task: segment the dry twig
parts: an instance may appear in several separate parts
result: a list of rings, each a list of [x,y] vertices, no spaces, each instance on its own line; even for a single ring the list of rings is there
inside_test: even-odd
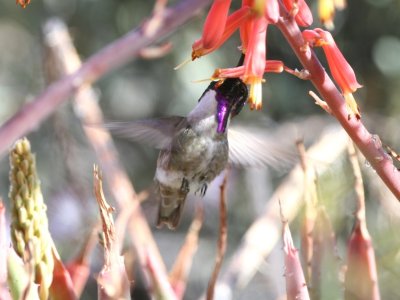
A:
[[[195,217],[193,220],[186,236],[185,242],[181,248],[169,275],[169,279],[170,283],[173,288],[178,299],[183,299],[184,293],[186,288],[187,280],[194,256],[196,252],[198,247],[199,233],[201,229],[203,222],[203,208],[200,204],[196,210]]]
[[[304,174],[304,199],[305,205],[304,218],[302,223],[301,234],[301,245],[303,260],[306,266],[305,270],[306,280],[307,282],[311,282],[312,274],[312,270],[311,266],[312,262],[314,249],[313,248],[313,233],[315,225],[316,214],[317,196],[316,179],[314,169],[311,167],[307,158],[306,152],[303,141],[298,141],[297,146],[300,157],[300,161]]]
[[[126,274],[123,259],[120,255],[119,250],[118,238],[115,233],[114,223],[112,213],[114,210],[107,202],[104,196],[102,185],[102,180],[100,172],[97,166],[94,166],[93,174],[94,182],[94,192],[99,208],[102,227],[102,242],[104,250],[104,265],[97,278],[98,286],[99,299],[124,299],[129,298],[130,285]]]

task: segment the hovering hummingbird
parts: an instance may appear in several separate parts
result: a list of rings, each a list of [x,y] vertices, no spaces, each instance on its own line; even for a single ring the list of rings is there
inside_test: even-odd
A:
[[[230,119],[240,113],[248,98],[248,90],[246,84],[238,78],[229,78],[216,82],[212,82],[199,99],[198,104],[186,117],[176,116],[128,122],[118,122],[105,124],[114,134],[137,141],[143,142],[156,148],[160,149],[154,180],[158,188],[158,193],[160,197],[157,226],[161,228],[164,223],[171,229],[175,229],[179,223],[187,195],[191,192],[200,193],[203,197],[207,190],[207,186],[226,166],[229,162],[235,165],[249,166],[269,164],[272,158],[268,152],[269,143],[253,138],[246,132],[238,130],[228,130]]]

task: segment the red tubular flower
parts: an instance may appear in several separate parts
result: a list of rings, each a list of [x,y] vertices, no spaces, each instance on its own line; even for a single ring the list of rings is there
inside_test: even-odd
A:
[[[279,5],[277,0],[255,0],[253,4],[253,9],[257,12],[258,16],[264,16],[269,23],[274,24],[278,21],[279,16]]]
[[[192,46],[192,60],[196,60],[195,59],[210,53],[214,51],[220,47],[244,22],[251,14],[251,10],[249,6],[244,6],[230,15],[226,20],[226,24],[223,25],[224,30],[217,43],[216,43],[210,48],[206,48],[204,42],[203,37],[195,42]],[[212,35],[212,31],[208,33]]]
[[[277,23],[278,20],[280,15],[279,10],[279,5],[277,0],[267,0],[269,1],[265,1],[265,17],[268,22],[272,24],[273,24]]]
[[[341,52],[337,46],[331,34],[327,31],[318,28],[314,30],[306,30],[303,32],[303,36],[310,45],[321,46],[323,49],[327,59],[329,67],[335,80],[341,89],[343,93],[354,93],[358,88],[362,87],[357,81],[354,71],[350,65],[346,60]]]
[[[306,27],[310,26],[313,22],[313,17],[310,9],[304,0],[283,0],[283,3],[285,7],[289,12],[291,14],[295,17],[295,20],[298,25],[302,27]]]
[[[238,77],[243,78],[245,69],[244,70],[244,66],[240,66],[238,67],[222,69],[216,69],[213,74],[212,77],[213,80],[221,79],[226,78],[236,78]],[[282,73],[285,69],[285,67],[282,61],[276,60],[266,60],[265,65],[264,73]]]
[[[232,0],[214,0],[214,1],[210,9],[208,14],[204,25],[202,38],[203,42],[203,48],[208,49],[213,48],[218,43],[222,36],[224,31],[227,20],[229,9]]]
[[[354,71],[337,46],[331,34],[327,31],[318,28],[313,30],[304,30],[303,35],[304,39],[312,46],[320,46],[323,48],[330,70],[335,81],[337,83],[343,94],[347,104],[351,111],[356,115],[357,119],[360,119],[360,112],[352,94],[359,88],[362,87],[357,81]]]
[[[249,103],[251,109],[261,109],[262,102],[261,85],[265,68],[266,46],[266,32],[268,24],[265,18],[261,17],[253,18],[253,24],[251,29],[251,33],[246,52],[244,63],[244,70],[243,81],[250,85]]]
[[[249,18],[243,22],[240,27],[240,37],[242,44],[242,52],[245,53],[248,45],[249,35],[251,31],[252,24],[252,20],[253,19]],[[252,7],[253,5],[253,1],[251,0],[243,0],[242,3],[242,7]]]
[[[266,60],[265,71],[265,73],[282,73],[285,67],[282,61],[276,60]]]

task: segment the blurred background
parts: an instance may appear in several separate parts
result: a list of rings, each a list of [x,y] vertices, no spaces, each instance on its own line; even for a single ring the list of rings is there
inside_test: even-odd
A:
[[[34,0],[26,9],[22,9],[12,0],[0,0],[0,123],[6,121],[25,103],[29,102],[47,86],[43,68],[47,55],[43,46],[42,27],[49,18],[56,16],[64,20],[69,28],[78,52],[83,60],[140,24],[152,11],[154,1],[118,0]],[[150,60],[137,59],[101,78],[94,86],[106,120],[131,120],[170,115],[185,115],[193,108],[208,83],[194,83],[193,81],[208,78],[217,67],[228,67],[236,65],[239,55],[237,33],[218,51],[174,71],[174,67],[190,56],[191,45],[201,34],[205,13],[194,18],[167,39],[173,43],[172,51],[162,58]],[[400,111],[400,0],[350,0],[347,9],[337,12],[333,34],[338,45],[356,72],[358,80],[363,86],[355,95],[368,128],[394,149],[400,149],[400,136],[397,124]],[[92,166],[96,159],[69,102],[65,102],[55,113],[28,136],[37,158],[38,170],[47,206],[51,233],[64,260],[73,258],[97,221],[98,209],[92,194]],[[320,124],[331,124],[335,121],[318,107],[308,95],[311,84],[287,74],[268,74],[263,89],[263,111],[250,111],[247,106],[235,122],[260,127],[276,139],[276,144],[294,151],[296,134],[311,144],[323,130],[323,126],[302,127],[293,134],[273,134],[282,126],[291,124],[292,132],[297,123],[316,118]],[[367,221],[376,252],[381,299],[400,299],[400,234],[398,230],[400,209],[396,199],[387,192],[372,169],[365,164],[363,170],[366,183]],[[218,177],[210,187],[204,200],[194,197],[189,198],[182,223],[176,232],[155,228],[153,219],[149,221],[168,268],[172,265],[192,218],[196,200],[205,202],[205,223],[200,234],[200,244],[191,273],[185,299],[196,299],[205,291],[214,263],[218,226],[219,185],[222,179]],[[228,183],[228,247],[224,267],[237,248],[243,235],[251,224],[261,213],[270,196],[294,164],[287,162],[276,168],[240,170],[232,170]],[[318,188],[321,201],[326,207],[337,236],[338,255],[344,264],[346,257],[346,242],[353,226],[354,197],[351,172],[344,154],[320,181]],[[234,299],[276,299],[284,294],[284,272],[280,242],[249,284],[235,294]],[[158,152],[143,145],[115,138],[120,157],[137,191],[151,188]],[[290,48],[277,29],[270,25],[268,33],[268,59],[280,59],[291,68],[302,68]],[[327,259],[323,283],[323,299],[341,299],[342,291],[335,269],[329,266],[338,258]],[[102,263],[102,250],[99,246],[92,257],[93,274],[81,299],[93,299],[96,294],[95,274],[100,270]],[[9,166],[8,159],[4,156],[0,162],[0,194],[8,207]],[[290,226],[298,248],[300,216]],[[140,290],[140,277],[137,284],[136,299],[146,299]],[[315,13],[317,1],[307,1]],[[321,27],[315,14],[313,27]],[[113,203],[111,196],[107,193],[108,200]]]

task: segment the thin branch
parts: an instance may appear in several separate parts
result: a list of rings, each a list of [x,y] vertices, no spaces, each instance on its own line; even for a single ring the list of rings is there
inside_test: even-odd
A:
[[[306,150],[303,141],[298,141],[297,146],[300,157],[300,161],[304,174],[304,200],[305,204],[304,217],[301,226],[301,250],[303,261],[305,265],[305,271],[306,281],[310,284],[312,276],[312,262],[314,251],[313,244],[314,246],[313,235],[315,226],[316,212],[316,205],[318,201],[317,196],[316,178],[314,170],[307,159]]]
[[[193,258],[197,250],[199,241],[199,235],[203,222],[203,208],[200,204],[196,210],[195,217],[192,222],[185,239],[185,241],[181,248],[179,253],[170,272],[169,277],[170,284],[173,288],[178,299],[183,299],[189,274],[193,260]]]
[[[304,51],[304,47],[305,43],[300,30],[293,18],[280,18],[277,25],[299,59],[304,68],[308,70],[311,76],[310,79],[331,110],[333,115],[339,122],[366,158],[377,173],[396,197],[400,200],[400,172],[393,167],[393,163],[387,156],[382,146],[376,143],[375,140],[365,127],[361,121],[354,118],[348,119],[348,113],[345,102],[342,95],[336,87],[320,63],[312,49],[308,51]]]
[[[120,256],[118,240],[120,237],[116,236],[113,216],[114,208],[110,206],[104,196],[102,180],[102,176],[98,166],[94,165],[93,173],[94,187],[94,193],[99,209],[102,226],[102,231],[104,254],[104,264],[97,278],[99,299],[123,299],[129,297],[129,283],[122,257]]]
[[[227,224],[226,197],[225,193],[227,182],[227,178],[229,170],[228,169],[225,173],[223,181],[220,187],[220,228],[219,232],[218,245],[216,259],[214,269],[208,285],[206,297],[207,300],[212,300],[214,297],[214,289],[226,250],[227,242]]]
[[[25,105],[10,119],[0,128],[0,156],[4,155],[15,140],[20,137],[37,128],[41,122],[54,112],[57,107],[80,88],[86,85],[94,82],[111,71],[125,64],[129,61],[138,56],[141,50],[173,32],[180,26],[208,4],[210,0],[183,0],[172,8],[165,9],[156,17],[161,19],[161,25],[153,33],[145,32],[146,21],[140,26],[104,48],[92,56],[77,70],[49,86],[44,92],[31,102]]]
[[[356,211],[356,215],[357,222],[364,221],[365,221],[365,196],[363,182],[360,165],[358,161],[356,150],[353,144],[349,143],[348,149],[349,157],[352,167],[354,175],[354,187],[356,194],[357,206]]]

